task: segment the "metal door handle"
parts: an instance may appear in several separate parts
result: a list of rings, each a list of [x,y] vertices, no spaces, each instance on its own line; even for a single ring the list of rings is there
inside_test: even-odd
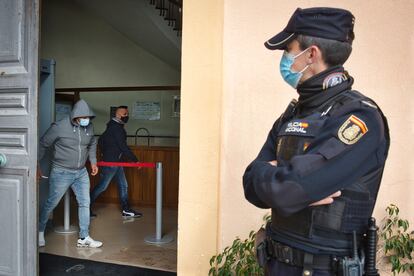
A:
[[[5,155],[1,153],[0,154],[0,167],[5,167],[7,163],[7,160],[6,155]]]

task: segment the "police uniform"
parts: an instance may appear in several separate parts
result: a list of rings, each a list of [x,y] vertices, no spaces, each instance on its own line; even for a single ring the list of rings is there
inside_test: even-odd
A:
[[[299,99],[290,103],[286,110],[274,124],[258,156],[247,168],[243,177],[243,184],[246,199],[259,208],[272,208],[271,222],[267,227],[267,251],[269,258],[266,267],[268,275],[337,275],[340,261],[352,255],[354,245],[353,238],[356,232],[356,247],[361,248],[368,223],[373,211],[389,147],[389,134],[386,118],[374,101],[352,89],[353,79],[341,66],[335,66],[309,78],[297,87]],[[341,191],[341,196],[334,199],[332,204],[309,207],[309,205],[329,196],[337,191]],[[271,160],[277,160],[277,167],[270,164]]]

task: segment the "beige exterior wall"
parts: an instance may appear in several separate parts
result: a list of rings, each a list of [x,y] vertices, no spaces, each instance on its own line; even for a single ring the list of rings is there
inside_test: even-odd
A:
[[[345,67],[355,79],[354,88],[373,98],[379,104],[389,120],[392,144],[375,212],[377,220],[385,216],[384,208],[391,202],[400,206],[401,216],[407,218],[414,226],[414,162],[410,161],[414,153],[411,141],[414,131],[414,119],[412,111],[414,107],[414,35],[412,30],[414,5],[412,0],[384,1],[369,0],[365,1],[286,1],[264,0],[255,2],[235,0],[192,0],[184,1],[184,17],[182,75],[181,152],[180,177],[178,275],[207,275],[209,258],[230,243],[237,236],[246,237],[250,230],[258,228],[262,222],[262,215],[269,211],[256,209],[244,199],[241,179],[245,168],[258,153],[273,123],[296,93],[281,79],[278,69],[281,52],[264,49],[263,42],[281,30],[286,24],[296,7],[326,6],[348,8],[356,17],[354,50]]]
[[[221,0],[195,0],[193,1],[184,1],[183,14],[183,28],[182,51],[187,54],[182,55],[181,106],[181,114],[187,114],[181,118],[180,143],[180,181],[178,231],[178,275],[206,275],[208,261],[212,253],[216,252],[219,232],[220,193],[220,153],[221,137],[223,68],[222,63],[223,4]]]

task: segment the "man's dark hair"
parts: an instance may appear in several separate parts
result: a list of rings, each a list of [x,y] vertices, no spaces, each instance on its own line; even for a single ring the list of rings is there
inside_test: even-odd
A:
[[[116,110],[121,109],[128,109],[128,106],[122,105],[123,106],[118,106]]]
[[[324,62],[330,67],[339,65],[343,65],[349,57],[352,51],[352,47],[351,43],[328,39],[316,37],[302,35],[298,35],[296,39],[299,43],[301,50],[304,50],[312,45],[316,45],[321,51]]]

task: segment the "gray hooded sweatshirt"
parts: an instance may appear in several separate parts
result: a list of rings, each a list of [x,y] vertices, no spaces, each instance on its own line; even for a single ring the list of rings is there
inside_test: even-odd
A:
[[[52,164],[56,167],[60,167],[74,170],[84,168],[87,156],[92,164],[96,164],[96,152],[97,140],[94,136],[93,126],[91,122],[85,127],[79,125],[74,119],[80,117],[90,117],[91,120],[96,116],[84,100],[79,100],[74,106],[70,116],[68,116],[59,121],[53,123],[40,140],[39,155],[39,160],[42,159],[47,148],[52,147],[53,153]]]

